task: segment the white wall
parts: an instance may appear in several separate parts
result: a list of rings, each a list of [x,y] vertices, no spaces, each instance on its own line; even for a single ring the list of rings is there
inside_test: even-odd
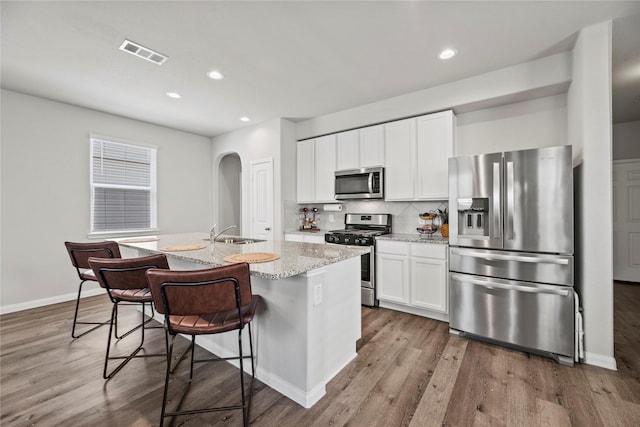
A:
[[[292,140],[291,123],[286,120],[277,118],[213,138],[212,153],[212,160],[214,171],[214,180],[217,180],[217,171],[221,160],[227,153],[238,153],[242,166],[242,227],[246,236],[250,228],[250,165],[252,161],[268,159],[273,159],[274,197],[274,238],[279,239],[283,238],[282,220],[283,216],[283,193],[282,170],[290,166],[286,157],[283,164],[282,146],[291,146]],[[218,202],[219,198],[216,190],[213,196],[214,203]],[[214,222],[219,213],[218,209],[214,206]],[[290,183],[284,186],[286,191],[290,191]],[[216,184],[213,189],[218,189]]]
[[[439,86],[423,90],[296,123],[296,139],[300,140],[345,130],[453,108],[456,113],[481,109],[499,105],[503,105],[539,97],[545,97],[565,92],[571,80],[571,54],[565,52]]]
[[[568,140],[574,147],[574,164],[580,164],[578,181],[582,190],[577,193],[578,207],[576,214],[577,263],[576,272],[578,279],[577,287],[580,294],[584,310],[585,348],[587,363],[615,369],[613,330],[612,191],[611,35],[611,21],[583,29],[580,33],[573,51],[573,79],[568,94]]]
[[[552,96],[460,114],[457,115],[457,131],[455,155],[462,156],[504,151],[546,147],[563,145],[567,145],[567,127],[566,94]]]
[[[616,124],[613,127],[613,160],[640,159],[640,121],[634,121],[632,122],[628,122]]]
[[[2,264],[0,289],[2,313],[76,298],[78,280],[64,247],[64,241],[87,241],[90,223],[89,154],[89,134],[93,133],[158,146],[158,225],[162,233],[169,233],[208,230],[211,214],[211,142],[208,138],[95,111],[3,90],[1,94],[1,210],[1,242]]]

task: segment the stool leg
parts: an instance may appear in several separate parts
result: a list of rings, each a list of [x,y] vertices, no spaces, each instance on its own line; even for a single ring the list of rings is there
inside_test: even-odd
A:
[[[165,381],[161,414],[160,423],[160,427],[163,427],[163,423],[166,411],[167,398],[168,394],[169,380],[171,372],[171,361],[174,343],[175,335],[172,335],[170,345],[169,342],[169,337],[168,339],[169,332],[165,330],[166,336],[166,342],[169,346],[167,352],[167,361]]]

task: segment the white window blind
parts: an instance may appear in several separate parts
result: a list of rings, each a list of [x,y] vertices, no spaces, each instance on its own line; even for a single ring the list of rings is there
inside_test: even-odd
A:
[[[156,225],[156,202],[155,187],[156,149],[139,146],[91,137],[91,198],[92,206],[91,231],[95,233],[104,232],[112,232],[155,229]]]

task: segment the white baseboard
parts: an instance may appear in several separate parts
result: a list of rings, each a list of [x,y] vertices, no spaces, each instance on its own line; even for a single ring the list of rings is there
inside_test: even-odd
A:
[[[607,356],[595,353],[585,352],[585,357],[583,362],[587,364],[604,368],[612,370],[617,370],[617,363],[614,356]]]
[[[55,304],[62,302],[71,301],[77,299],[77,293],[72,293],[53,297],[34,300],[21,303],[0,306],[0,314],[6,314],[25,310]],[[89,289],[83,290],[82,294],[83,298],[86,297],[98,295],[105,293],[104,289],[98,287],[95,289]]]

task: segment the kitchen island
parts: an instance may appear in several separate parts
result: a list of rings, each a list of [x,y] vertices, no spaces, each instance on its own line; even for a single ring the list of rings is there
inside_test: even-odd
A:
[[[278,254],[279,260],[250,264],[252,291],[263,299],[252,324],[256,361],[256,378],[306,408],[313,406],[325,393],[325,385],[356,356],[356,341],[361,337],[360,288],[360,256],[369,251],[368,247],[363,248],[283,241],[268,241],[245,244],[208,242],[209,233],[190,233],[144,238],[118,240],[124,258],[166,253],[171,269],[182,270],[202,269],[229,264],[223,260],[230,255],[261,252]],[[197,338],[197,344],[220,357],[227,357],[237,354],[237,336],[235,331],[215,336],[204,336]],[[174,251],[179,246],[201,246],[200,249]],[[246,329],[243,333],[243,343],[249,343]],[[245,363],[245,370],[250,373],[250,365]]]

